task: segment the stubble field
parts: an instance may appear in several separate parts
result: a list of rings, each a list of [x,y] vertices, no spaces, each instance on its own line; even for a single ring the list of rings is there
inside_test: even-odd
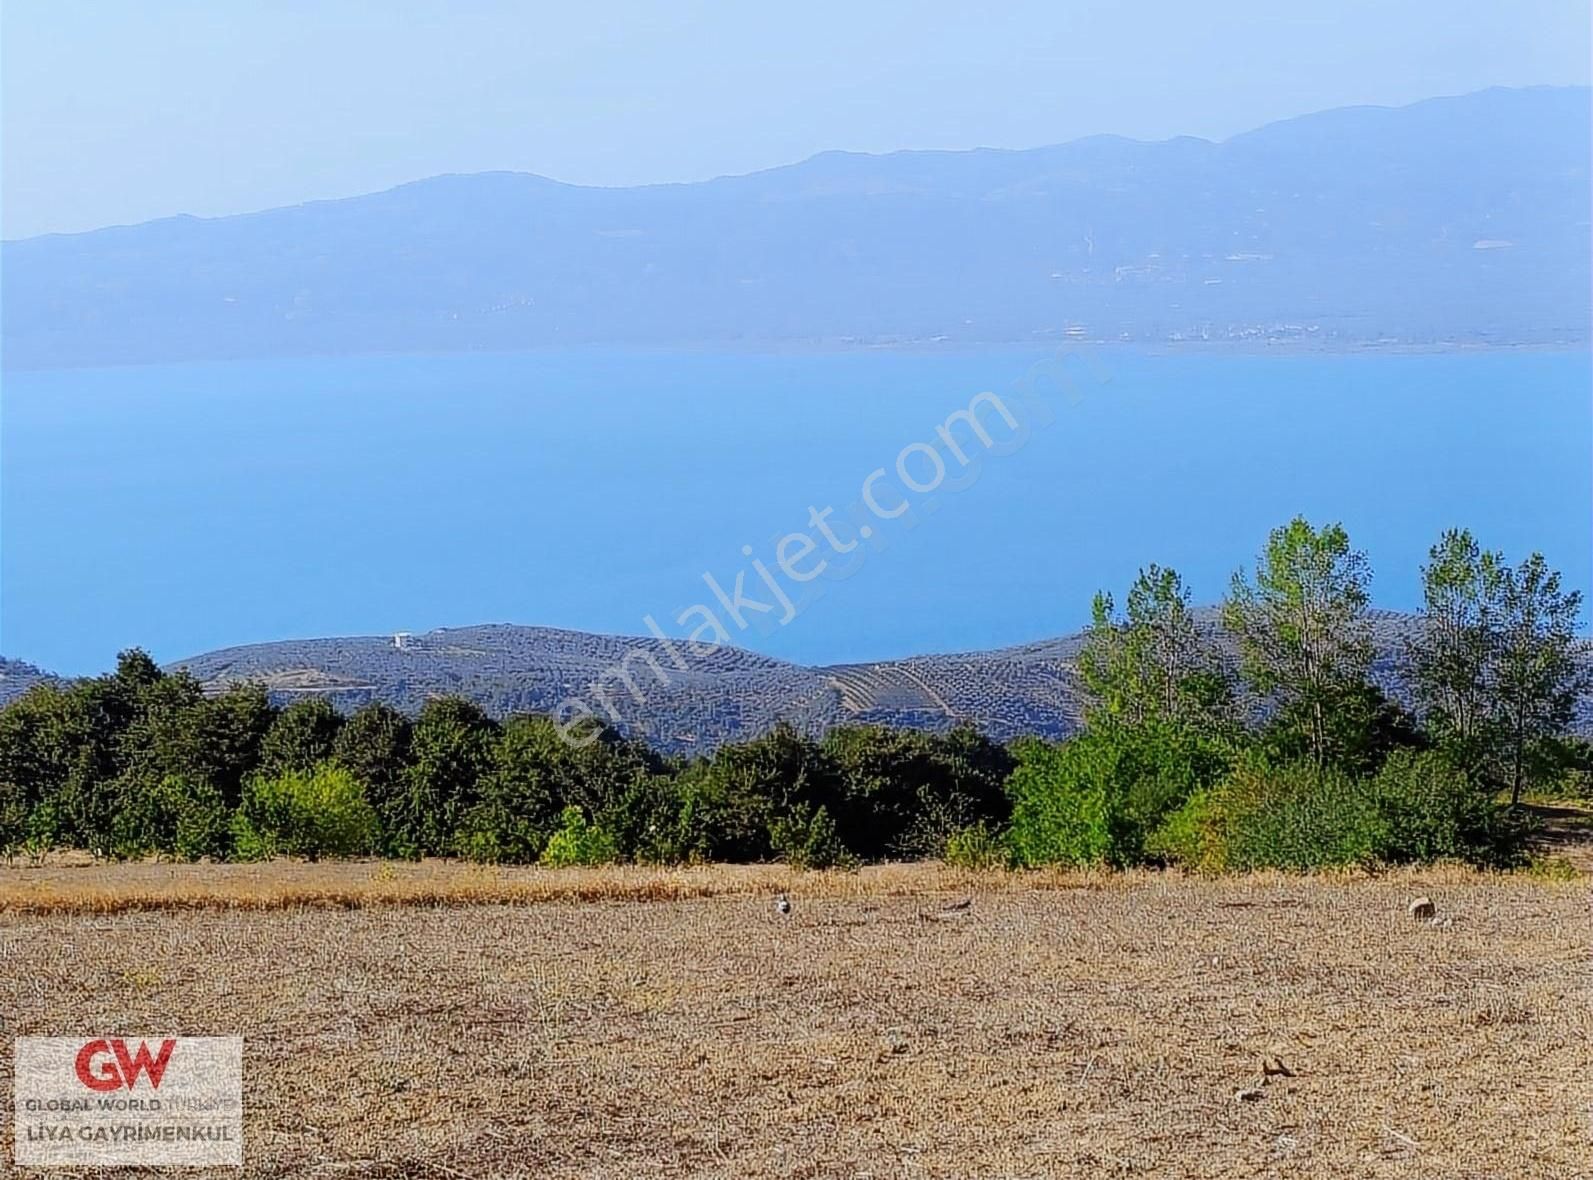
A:
[[[1593,1175],[1593,1030],[1588,990],[1593,964],[1587,884],[1443,872],[1364,878],[966,875],[926,865],[807,876],[773,868],[489,873],[455,866],[52,867],[0,871],[0,1022],[6,1035],[239,1034],[245,1036],[246,1176],[1185,1177],[1580,1177]],[[1421,892],[1437,903],[1440,925],[1413,922],[1405,905]],[[770,906],[776,890],[790,888],[794,912],[782,918]],[[0,1059],[0,1093],[9,1093],[9,1053]]]

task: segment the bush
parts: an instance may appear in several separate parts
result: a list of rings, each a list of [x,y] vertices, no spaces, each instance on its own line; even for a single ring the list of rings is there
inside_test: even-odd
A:
[[[275,777],[259,777],[249,782],[233,826],[240,860],[266,859],[277,855],[302,856],[311,860],[367,854],[376,847],[379,836],[378,820],[355,778],[345,769],[333,763],[322,763],[310,771],[290,771]]]
[[[1488,788],[1473,785],[1462,771],[1441,753],[1400,751],[1391,755],[1371,784],[1376,804],[1387,823],[1382,858],[1392,863],[1426,862],[1441,859],[1459,859],[1478,864],[1502,867],[1518,860],[1524,831]]]
[[[612,836],[601,827],[590,825],[579,808],[571,806],[564,809],[561,818],[561,826],[553,833],[540,857],[540,863],[546,867],[596,866],[612,863],[618,859],[618,851]]]
[[[1487,791],[1472,786],[1451,762],[1435,751],[1396,750],[1374,777],[1357,779],[1340,770],[1299,761],[1278,764],[1252,753],[1219,787],[1198,793],[1165,821],[1150,842],[1154,853],[1199,872],[1262,868],[1309,869],[1350,865],[1419,863],[1451,858],[1487,866],[1505,866],[1519,860],[1523,830]]]
[[[34,865],[41,863],[51,850],[61,845],[65,824],[61,809],[55,799],[47,799],[34,807],[28,815],[21,834],[21,839],[18,849]]]
[[[1302,761],[1274,764],[1256,753],[1242,760],[1219,786],[1194,796],[1178,811],[1169,816],[1149,843],[1156,853],[1176,863],[1201,871],[1242,870],[1265,868],[1304,869],[1372,863],[1381,859],[1388,842],[1388,825],[1366,780],[1357,780],[1335,768]]]
[[[702,859],[708,839],[699,822],[701,814],[692,795],[673,774],[655,774],[636,779],[625,790],[622,796],[607,807],[600,817],[600,825],[614,836],[622,856],[647,864],[678,864]]]
[[[837,827],[827,808],[821,805],[815,809],[805,805],[799,805],[786,815],[776,820],[771,827],[771,844],[776,854],[794,868],[808,870],[856,866],[857,858],[850,853],[840,839]]]
[[[982,822],[954,832],[946,840],[940,859],[949,866],[974,870],[985,870],[1005,867],[1009,860],[1008,849],[1001,835]]]
[[[829,807],[843,845],[863,859],[938,857],[948,837],[966,827],[984,821],[1004,823],[1011,809],[1003,786],[1013,764],[1008,752],[968,726],[942,734],[897,730],[878,726],[845,726],[829,731],[820,748],[839,776],[839,797],[829,798],[808,791],[806,801]]]
[[[169,775],[152,784],[129,783],[125,803],[115,822],[114,852],[124,859],[156,853],[190,861],[225,858],[232,848],[230,814],[221,793],[206,782],[192,783],[179,776]]]
[[[1140,862],[1145,857],[1147,837],[1200,788],[1217,778],[1228,764],[1224,747],[1179,726],[1150,724],[1129,728],[1105,723],[1059,745],[1032,740],[1014,746],[1018,764],[1007,786],[1013,800],[1012,822],[1007,837],[1014,861],[1019,865],[1108,863],[1121,866]]]

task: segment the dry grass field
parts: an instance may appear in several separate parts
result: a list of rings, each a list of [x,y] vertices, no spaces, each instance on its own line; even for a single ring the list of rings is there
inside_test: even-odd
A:
[[[1587,884],[1448,871],[1377,878],[967,875],[931,866],[886,867],[852,875],[793,875],[780,868],[489,872],[448,865],[19,868],[0,871],[0,1019],[6,1036],[97,1032],[241,1034],[246,1038],[247,1175],[327,1177],[1300,1177],[1521,1178],[1593,1176],[1593,1029],[1588,990],[1593,967]],[[1442,925],[1414,923],[1405,906],[1419,892],[1433,897]],[[788,886],[795,906],[788,919],[771,911],[773,893]],[[1270,1056],[1289,1072],[1263,1075]]]

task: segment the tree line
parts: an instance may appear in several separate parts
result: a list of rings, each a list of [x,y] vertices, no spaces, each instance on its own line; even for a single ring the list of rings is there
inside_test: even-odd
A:
[[[1399,656],[1412,707],[1390,700],[1375,683],[1368,564],[1341,527],[1295,520],[1271,533],[1253,568],[1236,573],[1217,626],[1202,623],[1177,572],[1153,565],[1140,572],[1121,604],[1100,593],[1078,667],[1089,701],[1082,732],[1060,743],[1029,738],[1003,746],[964,726],[939,734],[854,725],[811,738],[788,727],[690,759],[666,756],[610,730],[577,747],[540,714],[494,720],[462,697],[433,698],[413,718],[377,702],[344,717],[318,696],[275,707],[262,686],[242,683],[210,695],[186,672],[165,673],[141,650],[123,653],[113,673],[65,684],[39,684],[0,711],[0,849],[8,858],[74,846],[110,858],[257,859],[275,856],[454,856],[495,863],[783,861],[808,868],[937,856],[962,864],[1178,864],[1202,870],[1418,861],[1450,857],[1497,865],[1518,855],[1524,829],[1515,806],[1526,792],[1589,776],[1589,747],[1566,734],[1588,680],[1577,634],[1580,599],[1537,554],[1513,566],[1462,530],[1444,534],[1423,566],[1424,612]]]

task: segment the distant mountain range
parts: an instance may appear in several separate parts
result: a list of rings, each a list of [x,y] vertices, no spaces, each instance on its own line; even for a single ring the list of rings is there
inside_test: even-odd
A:
[[[699,183],[609,189],[572,186],[517,172],[442,176],[371,195],[214,219],[181,218],[3,244],[4,364],[17,368],[390,351],[450,351],[575,345],[817,347],[1064,341],[1229,341],[1315,347],[1586,343],[1590,313],[1590,97],[1587,88],[1498,89],[1398,108],[1351,107],[1276,123],[1219,143],[1184,137],[1154,144],[1102,136],[1026,151],[827,153],[788,167]]]

